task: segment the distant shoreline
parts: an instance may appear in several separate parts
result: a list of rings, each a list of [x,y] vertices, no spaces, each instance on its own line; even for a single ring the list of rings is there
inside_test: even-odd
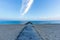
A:
[[[60,21],[29,21],[31,22],[34,24],[60,24]],[[28,21],[0,21],[0,24],[24,24],[28,22]]]

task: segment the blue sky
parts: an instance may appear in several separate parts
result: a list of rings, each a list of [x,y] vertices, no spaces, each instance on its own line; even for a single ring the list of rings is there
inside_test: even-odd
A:
[[[1,19],[8,20],[60,20],[60,0],[34,0],[34,1],[31,7],[27,13],[27,15],[26,13],[23,17],[19,15],[23,13],[20,13],[21,6],[22,2],[22,0],[0,0],[0,21]]]

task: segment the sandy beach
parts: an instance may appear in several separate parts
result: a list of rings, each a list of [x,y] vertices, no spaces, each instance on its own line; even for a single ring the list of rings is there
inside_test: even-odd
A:
[[[34,25],[35,28],[44,40],[60,40],[60,24],[42,24],[38,25]],[[15,40],[16,38],[24,27],[26,26],[24,25],[20,24],[22,25],[18,24],[11,24],[9,25],[0,25],[0,40]]]

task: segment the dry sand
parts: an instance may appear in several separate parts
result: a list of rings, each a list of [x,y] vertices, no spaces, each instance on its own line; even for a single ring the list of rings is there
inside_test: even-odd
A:
[[[41,24],[39,25],[35,25],[34,24],[35,28],[44,40],[60,40],[60,24]],[[0,40],[15,40],[19,33],[20,31],[21,33],[21,31],[24,27],[26,25],[14,24],[16,25],[12,24],[10,25],[0,25]]]

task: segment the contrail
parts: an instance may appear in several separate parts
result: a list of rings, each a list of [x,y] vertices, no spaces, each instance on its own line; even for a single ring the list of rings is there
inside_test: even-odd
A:
[[[33,2],[33,0],[22,0],[22,6],[20,12],[23,17],[25,14],[27,14],[27,13],[31,6]]]

